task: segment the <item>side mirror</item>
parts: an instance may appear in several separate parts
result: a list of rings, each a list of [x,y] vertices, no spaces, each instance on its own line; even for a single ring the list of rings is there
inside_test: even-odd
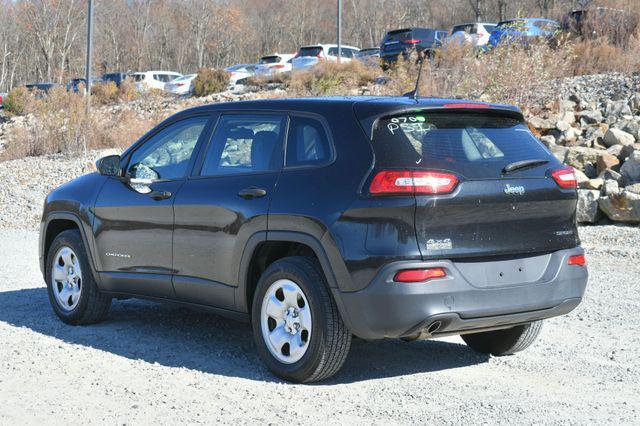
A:
[[[119,155],[111,155],[99,159],[96,163],[96,167],[98,171],[101,175],[108,176],[120,176],[121,170],[120,163],[121,159]]]

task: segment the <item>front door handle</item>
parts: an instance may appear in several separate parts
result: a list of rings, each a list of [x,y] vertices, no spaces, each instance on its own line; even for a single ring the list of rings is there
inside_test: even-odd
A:
[[[250,199],[259,198],[265,196],[267,193],[267,191],[261,188],[253,187],[249,187],[251,188],[246,188],[242,190],[237,195],[245,199]]]
[[[164,200],[170,198],[172,195],[172,193],[168,191],[154,191],[149,195],[153,200],[158,201]]]

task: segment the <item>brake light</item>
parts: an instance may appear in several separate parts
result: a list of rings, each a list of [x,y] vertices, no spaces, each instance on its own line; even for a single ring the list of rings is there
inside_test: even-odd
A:
[[[279,69],[281,69],[285,67],[285,65],[283,64],[276,64],[278,65],[273,65],[272,68]]]
[[[185,85],[187,83],[176,83],[176,86],[181,87]]]
[[[449,104],[444,104],[444,108],[450,108],[463,109],[467,108],[474,109],[489,109],[492,107],[491,106],[487,104],[477,103],[447,103]]]
[[[405,44],[413,45],[417,44],[421,42],[421,40],[417,39],[412,39],[404,41]]]
[[[326,59],[322,56],[322,52],[319,53],[316,56],[318,59],[322,61]]]
[[[442,268],[438,267],[436,268],[416,269],[412,269],[402,270],[396,273],[393,280],[396,282],[408,283],[421,282],[425,282],[434,279],[442,278],[446,277],[446,271]]]
[[[370,186],[370,193],[375,195],[390,194],[416,194],[427,195],[446,194],[452,192],[458,184],[458,178],[454,175],[450,173],[430,171],[380,171],[375,176]]]
[[[586,261],[585,257],[582,253],[581,255],[574,255],[569,257],[568,261],[568,265],[582,266],[586,266]]]
[[[558,169],[551,172],[552,177],[559,186],[564,189],[577,189],[577,180],[575,176],[573,168],[569,166]]]

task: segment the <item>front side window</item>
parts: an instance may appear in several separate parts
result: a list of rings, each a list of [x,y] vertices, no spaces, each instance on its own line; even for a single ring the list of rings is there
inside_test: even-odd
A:
[[[330,144],[324,126],[318,121],[310,117],[291,117],[287,143],[286,163],[287,167],[294,167],[312,165],[319,165],[328,163],[331,159],[332,153]]]
[[[150,138],[138,149],[132,155],[127,172],[128,177],[137,179],[164,180],[180,179],[186,176],[187,168],[197,142],[207,123],[208,117],[202,116],[187,119],[171,124]]]
[[[204,162],[200,175],[205,176],[274,171],[279,170],[282,165],[282,142],[285,117],[277,115],[245,114],[222,115],[219,121],[206,153]]]

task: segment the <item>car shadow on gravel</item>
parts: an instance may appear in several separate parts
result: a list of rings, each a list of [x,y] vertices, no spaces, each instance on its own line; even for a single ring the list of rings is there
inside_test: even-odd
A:
[[[164,366],[184,368],[211,374],[239,377],[253,380],[281,382],[266,369],[260,360],[255,349],[250,325],[211,314],[168,305],[136,300],[114,301],[107,321],[96,325],[75,327],[64,324],[54,315],[49,303],[46,287],[0,292],[0,320],[16,327],[25,327],[43,335],[50,336],[68,343],[93,348],[127,358]],[[357,382],[373,379],[431,372],[468,366],[486,362],[488,357],[472,352],[465,345],[440,341],[423,341],[408,343],[397,340],[369,342],[354,338],[349,356],[342,370],[334,377],[320,385]]]

